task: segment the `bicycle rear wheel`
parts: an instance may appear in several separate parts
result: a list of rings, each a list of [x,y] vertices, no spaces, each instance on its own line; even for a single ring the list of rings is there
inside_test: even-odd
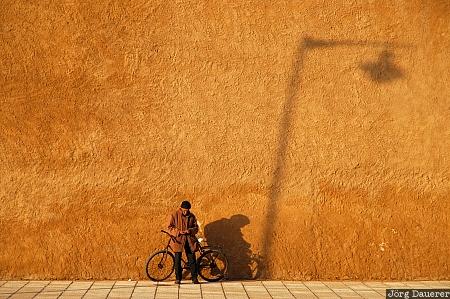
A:
[[[228,261],[225,255],[221,251],[217,250],[207,250],[199,257],[197,261],[198,265],[198,274],[205,280],[211,282],[219,281],[225,277],[228,265]]]
[[[149,279],[153,281],[162,281],[170,277],[174,270],[174,257],[171,252],[164,250],[156,252],[147,259],[146,268],[146,273]]]

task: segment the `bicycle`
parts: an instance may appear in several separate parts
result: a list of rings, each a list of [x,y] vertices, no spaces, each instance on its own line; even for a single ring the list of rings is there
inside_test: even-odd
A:
[[[199,247],[200,255],[198,259],[196,260],[198,268],[198,274],[205,280],[211,282],[215,282],[225,278],[228,265],[228,261],[225,255],[219,247],[202,246],[201,241],[197,240]],[[166,231],[161,230],[161,232],[167,234],[170,238],[165,248],[162,250],[157,251],[150,255],[146,263],[146,273],[149,279],[153,281],[163,281],[170,277],[174,271],[175,261],[173,250],[170,245],[170,241],[171,239],[175,241],[175,237],[174,237]],[[189,269],[189,268],[186,262],[182,257],[182,269]]]

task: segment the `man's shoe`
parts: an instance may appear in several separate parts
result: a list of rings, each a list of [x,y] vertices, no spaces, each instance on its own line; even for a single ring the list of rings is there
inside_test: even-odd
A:
[[[179,280],[175,280],[175,284],[181,284],[181,281]]]
[[[195,284],[199,284],[201,283],[197,280],[199,279],[196,279],[192,280],[192,283]]]

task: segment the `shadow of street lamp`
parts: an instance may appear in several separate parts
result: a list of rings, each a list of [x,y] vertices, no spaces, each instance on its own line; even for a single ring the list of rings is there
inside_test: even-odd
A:
[[[266,218],[263,230],[261,255],[263,259],[265,272],[261,276],[266,277],[271,275],[271,267],[268,258],[272,256],[272,246],[274,239],[274,225],[278,212],[277,202],[280,197],[281,183],[284,175],[284,171],[286,160],[286,155],[291,132],[292,115],[296,104],[294,100],[297,96],[301,80],[301,76],[303,65],[308,53],[314,50],[344,46],[351,47],[381,47],[385,49],[379,54],[377,61],[361,63],[359,67],[367,74],[372,81],[379,83],[386,83],[399,78],[403,77],[403,71],[393,63],[393,52],[387,49],[402,48],[412,47],[407,44],[372,41],[334,40],[315,39],[305,35],[297,46],[292,66],[292,70],[286,92],[286,98],[283,109],[278,137],[279,144],[275,158],[275,166],[270,187]]]

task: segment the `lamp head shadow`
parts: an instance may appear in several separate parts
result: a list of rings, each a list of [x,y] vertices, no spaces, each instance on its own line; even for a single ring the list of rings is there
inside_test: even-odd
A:
[[[394,54],[390,51],[386,50],[383,50],[378,57],[379,58],[375,61],[368,62],[360,64],[360,68],[369,76],[372,81],[379,83],[386,83],[394,80],[403,77],[403,72],[393,61]]]

